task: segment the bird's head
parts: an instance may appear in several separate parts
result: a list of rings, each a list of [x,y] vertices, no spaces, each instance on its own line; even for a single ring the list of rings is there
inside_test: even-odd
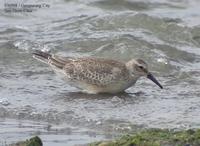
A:
[[[133,59],[129,61],[126,64],[127,67],[130,73],[133,77],[139,77],[144,76],[151,80],[156,84],[162,89],[163,88],[162,86],[157,80],[148,70],[148,66],[146,62],[141,59]]]

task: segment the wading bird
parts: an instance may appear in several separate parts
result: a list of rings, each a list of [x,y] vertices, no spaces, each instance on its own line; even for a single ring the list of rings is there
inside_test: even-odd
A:
[[[93,94],[102,93],[117,93],[122,92],[128,88],[134,85],[139,78],[145,76],[156,84],[162,89],[162,86],[148,70],[147,64],[141,59],[132,59],[125,63],[118,61],[109,59],[97,58],[88,57],[82,58],[64,57],[40,51],[36,51],[33,53],[33,57],[40,61],[45,63],[49,65],[55,72],[63,77],[67,82],[69,84],[76,87],[81,89],[85,92]]]

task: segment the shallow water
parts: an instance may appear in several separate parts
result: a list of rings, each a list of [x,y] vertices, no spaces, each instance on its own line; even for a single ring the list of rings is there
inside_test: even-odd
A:
[[[2,129],[0,136],[0,144],[3,142],[9,143],[25,139],[38,133],[44,141],[45,145],[74,145],[83,144],[97,140],[113,138],[127,132],[135,131],[147,127],[172,128],[200,128],[200,56],[200,13],[199,9],[200,1],[196,0],[144,0],[140,1],[132,0],[83,0],[72,0],[68,1],[60,0],[54,1],[43,1],[51,6],[46,8],[37,9],[30,13],[24,13],[14,12],[10,13],[4,12],[4,2],[0,2],[0,106],[0,129]],[[164,87],[163,91],[160,89],[149,80],[142,78],[134,86],[127,90],[127,94],[109,95],[91,95],[80,93],[79,90],[68,85],[53,73],[49,67],[31,58],[31,53],[36,49],[49,51],[66,56],[96,56],[126,61],[132,58],[142,58],[147,61],[151,70]],[[29,3],[41,3],[33,0]]]

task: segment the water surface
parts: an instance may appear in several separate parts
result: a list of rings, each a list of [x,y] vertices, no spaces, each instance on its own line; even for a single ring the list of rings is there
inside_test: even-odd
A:
[[[199,8],[200,2],[197,0],[144,0],[140,1],[132,0],[64,0],[51,1],[42,1],[51,7],[38,9],[30,13],[8,13],[4,11],[4,2],[1,2],[0,19],[0,129],[2,129],[0,136],[0,142],[12,143],[18,140],[23,140],[34,135],[39,135],[44,141],[45,145],[53,146],[58,145],[76,145],[83,144],[97,140],[108,139],[118,136],[124,133],[150,127],[183,129],[200,127],[200,89],[200,55],[199,51],[200,43],[200,13]],[[113,95],[91,95],[80,93],[79,90],[68,85],[53,73],[49,67],[33,59],[31,53],[36,49],[48,51],[66,56],[80,57],[81,56],[95,56],[108,58],[112,58],[117,60],[126,61],[132,58],[142,58],[147,61],[151,70],[164,87],[163,91],[146,78],[141,78],[134,86],[127,90],[127,94]],[[40,3],[40,1],[33,0],[26,3]]]

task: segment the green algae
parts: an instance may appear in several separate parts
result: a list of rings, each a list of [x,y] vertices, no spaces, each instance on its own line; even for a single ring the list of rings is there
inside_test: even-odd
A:
[[[177,131],[165,129],[147,129],[149,130],[144,130],[135,134],[129,135],[125,135],[118,139],[111,141],[102,141],[89,144],[87,145],[92,146],[200,146],[200,129],[192,130],[193,129],[187,130]],[[43,145],[41,139],[37,136],[25,141],[19,142],[15,144],[9,145],[12,146],[41,146]]]
[[[14,144],[9,145],[12,146],[43,146],[42,141],[38,136],[36,136],[29,139],[30,140],[22,141],[18,142]]]
[[[148,129],[150,130],[145,130],[135,134],[131,135],[126,135],[116,140],[104,142],[98,142],[90,144],[88,145],[91,146],[200,146],[200,129],[194,130],[175,131],[171,130],[153,129]]]

